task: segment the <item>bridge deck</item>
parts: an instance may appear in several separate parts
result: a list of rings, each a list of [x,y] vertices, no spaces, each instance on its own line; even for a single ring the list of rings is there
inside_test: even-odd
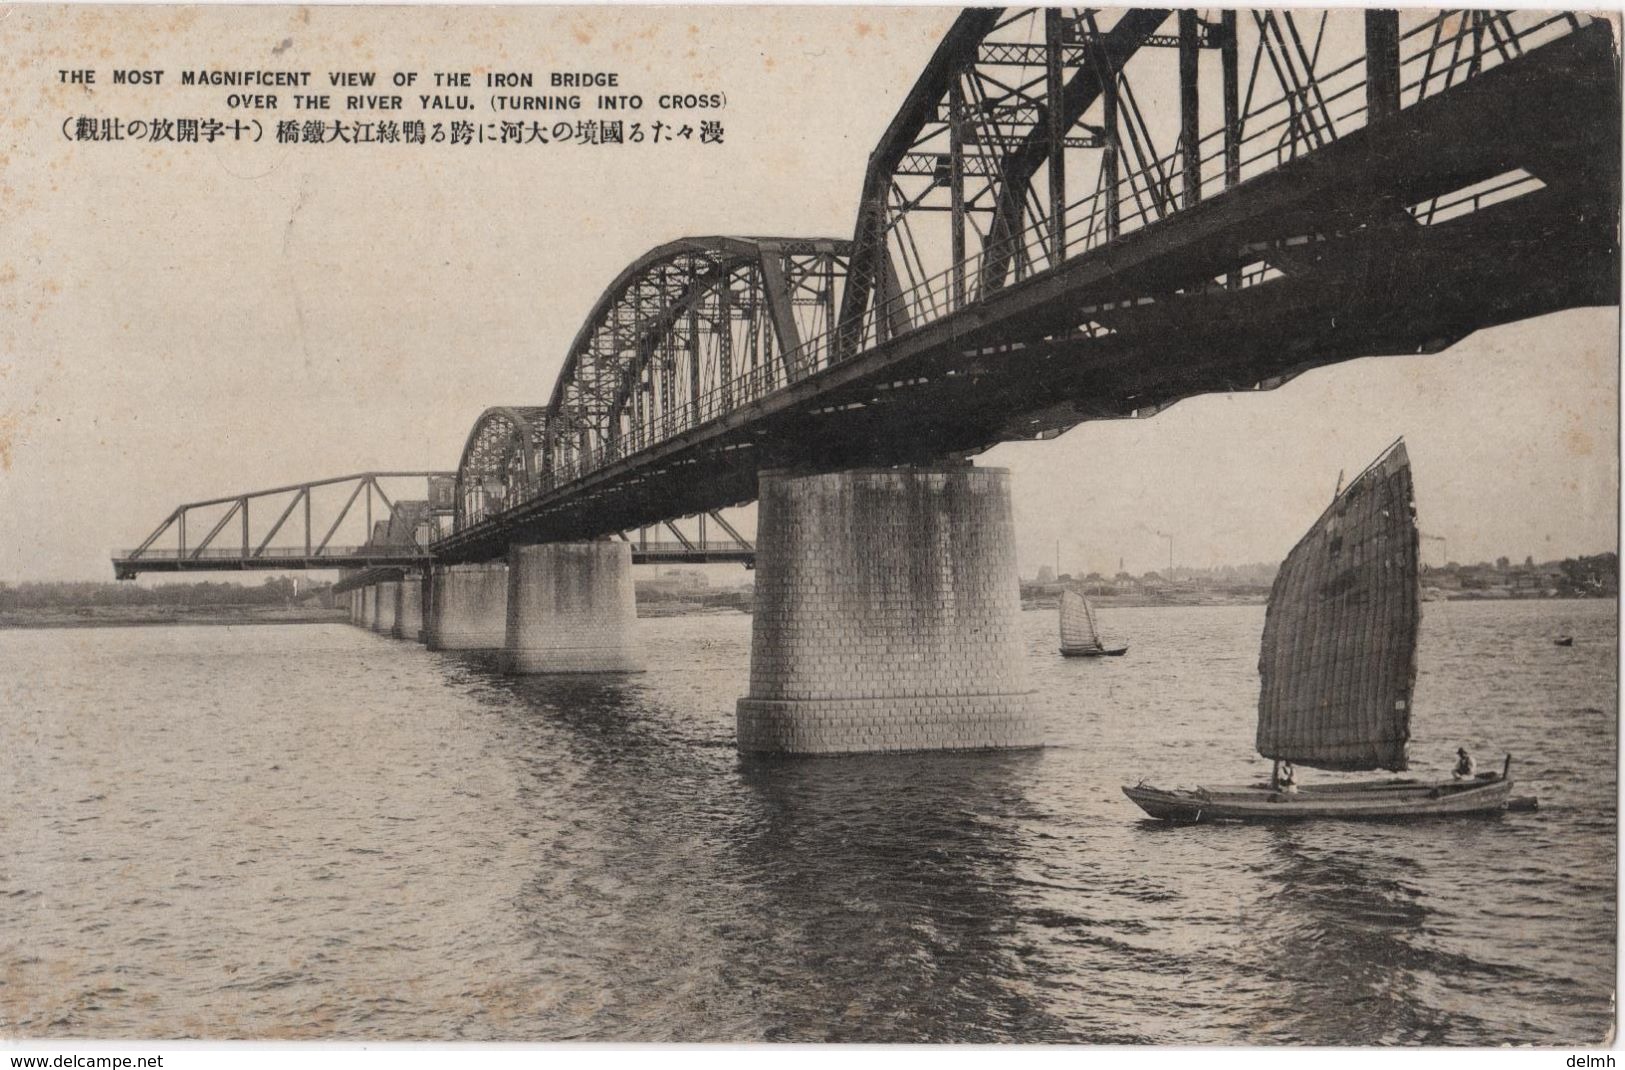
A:
[[[397,547],[339,547],[317,555],[272,548],[259,555],[245,555],[236,550],[205,550],[201,555],[181,554],[173,550],[124,551],[112,559],[118,579],[129,579],[141,572],[166,572],[277,570],[364,570],[397,576],[401,571],[423,569],[437,562],[434,553],[426,548],[412,551]],[[735,563],[752,566],[755,559],[755,548],[731,542],[702,544],[664,541],[632,544],[633,564],[682,564]]]
[[[433,556],[427,549],[409,550],[398,547],[361,547],[330,548],[320,554],[307,554],[302,551],[271,548],[260,554],[245,554],[235,549],[206,549],[200,554],[167,549],[125,550],[112,559],[117,579],[130,579],[142,572],[159,572],[166,573],[208,571],[363,569],[394,567],[422,567],[433,562]]]

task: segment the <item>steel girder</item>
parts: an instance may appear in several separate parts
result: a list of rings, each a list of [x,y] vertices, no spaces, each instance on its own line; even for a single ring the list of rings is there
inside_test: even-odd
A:
[[[1124,70],[1142,48],[1152,53],[1171,43],[1185,51],[1216,45],[1220,29],[1192,17],[1178,23],[1188,40],[1158,33],[1172,13],[1167,9],[990,8],[966,10],[948,32],[869,160],[855,229],[852,264],[840,320],[839,360],[966,305],[1027,270],[1034,253],[1023,232],[1037,219],[1066,218],[1067,163],[1077,172],[1079,154],[1089,154],[1102,174],[1117,168],[1121,149],[1118,89]],[[1045,191],[1034,188],[1040,170],[1045,174]]]
[[[1063,140],[1088,108],[1116,89],[1115,80],[1130,58],[1149,41],[1171,12],[1166,9],[1134,9],[1123,12],[1109,31],[1096,33],[1093,13],[1086,14],[1082,32],[1075,35],[1089,40],[1089,46],[1064,53],[1069,23],[1058,9],[1045,10],[1046,52],[1039,59],[1046,83],[1044,103],[1033,112],[1027,129],[1013,145],[1002,146],[996,187],[990,196],[994,208],[981,268],[981,288],[986,293],[1002,286],[1016,253],[1010,240],[1022,227],[1031,181],[1042,165],[1055,161],[1055,179],[1064,179],[1063,155],[1051,153],[1051,144],[1064,151],[1065,140],[1051,141],[1057,130]],[[1101,137],[1079,146],[1117,154],[1116,132],[1102,127]],[[1064,214],[1065,181],[1057,181],[1055,191]],[[1050,80],[1052,47],[1058,77]]]

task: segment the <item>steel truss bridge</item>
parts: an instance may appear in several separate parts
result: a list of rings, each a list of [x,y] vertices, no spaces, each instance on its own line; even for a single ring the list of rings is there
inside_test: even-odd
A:
[[[166,517],[137,548],[121,551],[113,560],[118,579],[132,578],[139,572],[219,571],[272,568],[282,570],[355,569],[419,564],[428,558],[427,544],[440,534],[441,516],[428,508],[429,493],[419,501],[394,500],[385,487],[446,484],[454,473],[409,471],[405,472],[368,472],[183,504]],[[359,526],[364,542],[334,543],[335,536],[346,526],[352,533]],[[275,517],[263,531],[252,522],[256,511],[262,517]],[[204,523],[211,525],[197,542],[188,542],[188,531],[198,532]],[[292,518],[295,542],[290,545],[283,533]]]
[[[752,501],[763,468],[834,469],[969,457],[1000,442],[1049,438],[1087,420],[1149,417],[1194,394],[1272,389],[1311,368],[1366,356],[1439,352],[1477,330],[1569,308],[1618,304],[1621,86],[1609,24],[1568,12],[978,8],[959,15],[869,157],[851,238],[695,237],[663,243],[628,265],[603,293],[573,340],[546,404],[491,408],[476,421],[424,552],[436,562],[473,562],[501,557],[510,543],[592,539],[670,523]],[[116,561],[120,574],[163,565],[146,546]],[[242,539],[234,567],[271,567],[266,549]],[[745,553],[746,542],[727,528],[718,552]],[[303,562],[325,561],[306,537]],[[687,548],[708,547],[704,527]]]
[[[143,572],[339,569],[347,574],[336,587],[337,591],[399,577],[403,572],[424,569],[436,561],[430,546],[452,527],[451,491],[459,472],[368,472],[179,505],[137,548],[121,551],[113,560],[118,579],[130,579]],[[684,533],[681,524],[666,520],[661,526],[671,538],[650,540],[648,530],[620,536],[630,542],[634,564],[728,562],[754,564],[754,548],[723,516],[700,515],[696,537]],[[336,532],[360,525],[367,539],[359,544],[334,543]],[[303,542],[275,544],[291,520],[303,533]],[[391,499],[386,486],[399,491],[406,488],[422,488],[422,499]],[[198,542],[188,545],[188,518],[192,532],[209,529]],[[253,514],[276,517],[267,526],[253,523]],[[721,538],[707,538],[708,524],[723,532]]]

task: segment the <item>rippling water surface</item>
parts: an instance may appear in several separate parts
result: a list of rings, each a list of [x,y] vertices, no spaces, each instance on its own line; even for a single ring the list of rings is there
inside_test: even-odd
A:
[[[1054,657],[1055,613],[1024,613],[1033,677],[1055,744],[1044,751],[741,763],[733,747],[733,702],[747,688],[749,617],[709,616],[639,621],[649,672],[622,679],[504,678],[489,657],[432,653],[341,625],[0,632],[0,1032],[10,1036],[625,1040],[1053,1041],[1195,1043],[1596,1044],[1610,1027],[1615,949],[1616,606],[1603,602],[1429,603],[1425,608],[1413,756],[1418,773],[1444,775],[1462,742],[1487,766],[1510,750],[1521,790],[1540,794],[1539,812],[1417,824],[1163,827],[1146,822],[1118,790],[1123,782],[1232,782],[1268,773],[1251,748],[1262,607],[1103,610],[1103,628],[1133,644],[1128,657],[1095,662]]]

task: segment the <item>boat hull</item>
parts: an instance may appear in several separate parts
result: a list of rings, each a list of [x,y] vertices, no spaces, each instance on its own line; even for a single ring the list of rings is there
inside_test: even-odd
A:
[[[1379,781],[1361,784],[1317,786],[1290,793],[1273,790],[1267,785],[1187,790],[1164,790],[1141,785],[1121,789],[1152,818],[1175,822],[1333,820],[1391,820],[1504,812],[1513,801],[1511,780],[1498,774],[1487,774],[1471,781],[1422,782],[1410,780]],[[1519,799],[1519,809],[1532,809],[1533,799]]]
[[[1070,648],[1064,647],[1060,648],[1061,655],[1065,657],[1117,657],[1125,655],[1129,647],[1125,646],[1118,648]]]

